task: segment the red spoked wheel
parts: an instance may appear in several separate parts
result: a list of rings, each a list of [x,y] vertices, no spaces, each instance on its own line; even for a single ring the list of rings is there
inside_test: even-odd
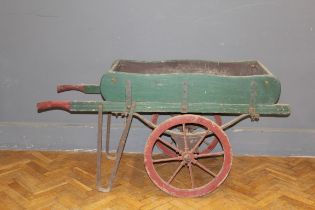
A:
[[[204,141],[202,147],[200,147],[201,153],[207,153],[211,151],[217,146],[218,142],[217,138],[215,137],[211,139],[207,139],[207,141]],[[157,147],[165,154],[170,157],[175,157],[174,153],[167,147],[164,145],[158,142],[157,143]],[[214,120],[217,125],[221,126],[222,124],[222,119],[220,115],[214,115]],[[157,124],[158,119],[159,115],[157,114],[153,114],[151,118],[151,122],[155,124]]]
[[[178,197],[195,197],[204,195],[213,191],[225,180],[231,168],[232,162],[232,153],[230,144],[228,138],[220,126],[208,119],[201,116],[187,114],[189,115],[179,115],[171,118],[161,123],[151,134],[148,139],[144,152],[144,161],[146,170],[150,178],[156,186],[168,194]],[[203,149],[200,153],[199,147],[209,138],[215,137],[220,144],[220,149],[216,148],[214,151],[204,152]],[[156,153],[159,142],[173,152],[171,157],[166,154],[162,154]],[[193,126],[198,127],[198,131],[191,132],[188,126]],[[181,131],[177,128],[181,126]],[[170,143],[172,140],[174,143]]]

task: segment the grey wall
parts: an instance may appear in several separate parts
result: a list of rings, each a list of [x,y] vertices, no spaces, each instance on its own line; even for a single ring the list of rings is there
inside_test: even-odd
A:
[[[60,83],[98,83],[101,76],[110,66],[113,61],[120,58],[146,60],[180,59],[235,60],[258,59],[270,69],[282,82],[282,93],[280,101],[292,105],[292,115],[288,118],[263,118],[257,123],[251,123],[248,119],[228,131],[235,154],[295,155],[315,155],[315,101],[314,97],[315,79],[315,0],[232,0],[184,1],[180,0],[170,1],[165,0],[153,1],[144,0],[134,1],[34,0],[0,0],[0,149],[94,150],[96,146],[96,115],[72,115],[65,112],[55,111],[38,114],[35,107],[36,102],[49,99],[75,99],[79,100],[100,99],[99,97],[72,92],[56,95],[55,86]],[[127,145],[127,151],[142,151],[149,130],[136,121],[132,128]],[[113,137],[116,141],[122,128],[121,120],[114,121]]]

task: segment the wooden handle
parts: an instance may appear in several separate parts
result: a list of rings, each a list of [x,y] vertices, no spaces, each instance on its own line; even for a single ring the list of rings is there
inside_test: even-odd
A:
[[[77,91],[84,92],[84,89],[85,85],[58,85],[57,88],[57,92],[59,93],[67,91],[75,90]]]
[[[41,112],[53,109],[59,109],[67,111],[70,111],[71,106],[71,102],[69,101],[43,101],[45,102],[41,102],[37,103],[37,108],[38,112]]]

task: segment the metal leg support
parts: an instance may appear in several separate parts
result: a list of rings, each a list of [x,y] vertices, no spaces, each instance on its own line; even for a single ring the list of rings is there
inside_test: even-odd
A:
[[[108,186],[105,188],[101,186],[101,160],[102,140],[102,133],[101,135],[102,129],[102,118],[102,105],[100,105],[98,114],[99,118],[98,129],[98,138],[97,159],[97,177],[96,184],[98,191],[104,192],[108,192],[111,191],[112,185],[116,176],[117,170],[119,166],[121,158],[125,145],[126,141],[130,128],[133,117],[133,113],[134,111],[135,105],[132,105],[130,110],[128,114],[127,122],[126,124],[119,143],[116,153],[116,158],[114,166],[112,170],[112,172],[108,182]]]
[[[101,187],[101,169],[102,151],[102,136],[103,118],[103,107],[104,106],[100,105],[98,107],[98,128],[97,145],[97,155],[96,170],[97,168],[96,175],[96,185],[97,189],[100,189]]]
[[[106,150],[104,151],[106,151],[105,155],[106,153],[106,158],[111,160],[115,160],[116,158],[115,156],[111,156],[109,153],[110,137],[111,121],[111,115],[113,114],[109,113],[107,115],[107,121],[106,136]]]

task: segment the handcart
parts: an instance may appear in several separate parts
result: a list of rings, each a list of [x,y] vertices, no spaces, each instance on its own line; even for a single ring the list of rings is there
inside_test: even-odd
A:
[[[54,109],[59,109],[74,113],[98,113],[97,167],[96,184],[98,191],[109,192],[112,188],[133,118],[137,118],[153,130],[147,140],[144,152],[144,164],[148,175],[155,185],[168,194],[179,197],[195,197],[204,195],[215,190],[227,177],[232,165],[232,150],[227,136],[224,130],[247,118],[258,120],[260,116],[288,116],[290,112],[289,104],[277,104],[281,91],[280,82],[259,61],[227,62],[217,62],[193,60],[177,60],[153,62],[145,62],[125,60],[119,60],[114,63],[109,71],[104,74],[99,85],[58,85],[57,92],[74,90],[89,94],[101,94],[103,101],[46,101],[37,103],[38,112]],[[101,166],[103,113],[107,114],[106,143],[106,158],[116,160],[106,187],[101,187]],[[109,154],[111,115],[126,117],[126,123],[115,156]],[[236,117],[230,121],[223,124],[220,117],[227,115]],[[159,123],[159,115],[170,115],[169,119]],[[144,115],[152,115],[151,119],[147,119]]]

